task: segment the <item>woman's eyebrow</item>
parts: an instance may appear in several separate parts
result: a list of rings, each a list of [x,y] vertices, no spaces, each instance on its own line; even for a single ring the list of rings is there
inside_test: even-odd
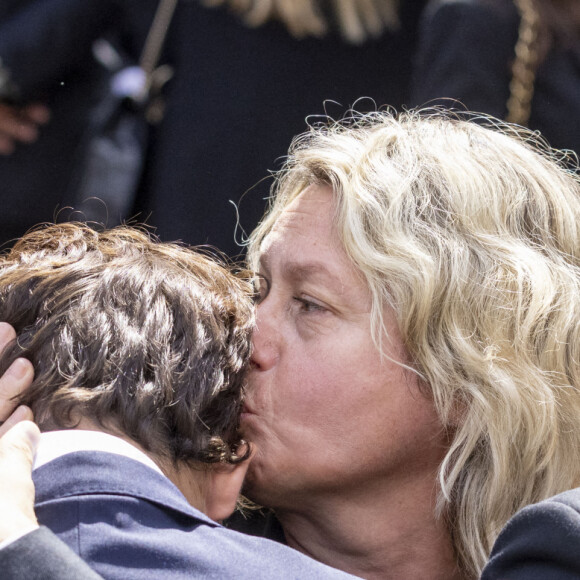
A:
[[[344,293],[345,285],[341,277],[331,271],[327,266],[325,262],[318,260],[304,261],[290,260],[282,263],[280,273],[283,278],[291,282],[296,282],[311,281],[324,284],[327,287],[339,293]],[[265,253],[259,258],[258,267],[259,272],[271,278],[271,264],[267,254]]]
[[[342,289],[344,285],[340,277],[336,275],[328,268],[324,262],[316,261],[310,261],[308,262],[289,262],[284,265],[283,275],[289,279],[296,281],[303,281],[307,280],[321,282],[330,287],[334,287],[338,290]]]

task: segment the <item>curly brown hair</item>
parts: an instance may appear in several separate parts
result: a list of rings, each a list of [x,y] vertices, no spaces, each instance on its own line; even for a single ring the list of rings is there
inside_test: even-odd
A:
[[[241,441],[238,428],[245,372],[249,359],[254,316],[249,284],[216,260],[176,244],[160,243],[142,231],[127,226],[99,233],[81,224],[69,223],[44,227],[23,236],[10,251],[0,257],[0,319],[14,325],[18,337],[0,356],[0,375],[16,357],[27,357],[34,365],[36,379],[20,401],[31,406],[42,430],[74,427],[80,416],[117,429],[151,453],[172,461],[235,462],[243,458],[236,454]]]

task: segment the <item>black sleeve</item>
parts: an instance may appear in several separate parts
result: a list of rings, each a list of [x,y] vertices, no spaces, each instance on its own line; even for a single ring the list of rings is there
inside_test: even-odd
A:
[[[78,556],[62,542],[46,527],[41,527],[0,550],[0,563],[1,577],[5,580],[80,580],[102,580],[102,577],[97,574]]]
[[[27,4],[0,21],[0,58],[4,67],[10,71],[12,81],[17,85],[23,98],[32,98],[41,90],[48,88],[52,85],[58,86],[69,72],[82,67],[90,53],[93,41],[100,36],[117,21],[120,13],[119,0],[36,0]]]
[[[420,26],[418,49],[414,64],[412,101],[414,105],[442,105],[448,107],[454,106],[450,99],[459,100],[468,110],[487,113],[500,118],[505,118],[511,70],[518,30],[519,16],[511,0],[432,0],[425,10]],[[462,108],[460,104],[454,108]]]
[[[3,0],[0,3],[0,20],[1,20],[9,16],[14,12],[23,8],[27,5],[33,2],[35,0]]]
[[[523,509],[510,520],[499,536],[493,548],[489,562],[482,573],[481,580],[577,580],[580,576],[580,515],[576,509],[560,502],[546,501]]]

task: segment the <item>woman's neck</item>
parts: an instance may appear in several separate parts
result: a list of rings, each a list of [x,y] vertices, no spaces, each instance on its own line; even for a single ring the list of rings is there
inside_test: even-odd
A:
[[[451,538],[444,522],[434,517],[435,496],[433,480],[422,485],[407,484],[385,493],[362,494],[347,499],[336,497],[316,501],[309,505],[304,502],[296,502],[297,508],[277,509],[276,514],[281,523],[290,546],[324,563],[369,580],[376,579],[416,580],[417,578],[433,580],[459,580],[463,578],[456,565]]]

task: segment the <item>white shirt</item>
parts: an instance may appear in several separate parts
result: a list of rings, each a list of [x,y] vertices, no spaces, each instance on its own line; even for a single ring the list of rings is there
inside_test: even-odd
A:
[[[116,436],[98,431],[76,430],[69,430],[43,432],[36,452],[33,470],[38,468],[47,463],[67,454],[79,451],[100,451],[118,454],[140,462],[162,474],[161,470],[147,455],[130,443]]]

